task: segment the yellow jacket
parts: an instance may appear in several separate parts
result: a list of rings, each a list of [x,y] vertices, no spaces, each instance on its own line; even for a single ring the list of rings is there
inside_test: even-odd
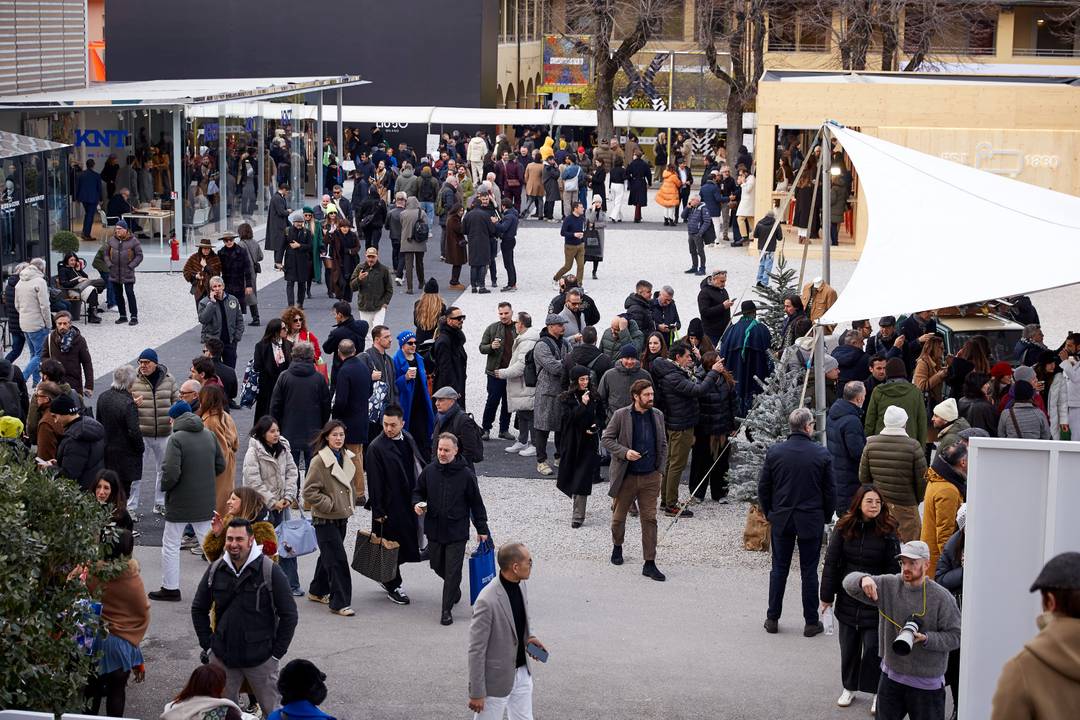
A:
[[[546,162],[551,157],[554,155],[553,143],[554,143],[552,136],[548,136],[539,150],[542,160]]]
[[[959,489],[931,467],[926,472],[927,483],[924,501],[922,528],[920,539],[929,546],[930,556],[929,577],[934,577],[936,566],[946,543],[957,530],[956,517],[963,500]]]

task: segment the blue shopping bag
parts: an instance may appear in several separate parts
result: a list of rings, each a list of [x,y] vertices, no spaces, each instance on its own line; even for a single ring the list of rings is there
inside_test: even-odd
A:
[[[475,551],[469,556],[470,605],[474,604],[481,590],[494,578],[496,573],[495,552],[493,541],[489,538],[479,544]]]

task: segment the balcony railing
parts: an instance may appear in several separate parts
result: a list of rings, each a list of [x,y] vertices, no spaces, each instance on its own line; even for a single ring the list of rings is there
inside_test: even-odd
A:
[[[819,53],[829,52],[830,49],[828,44],[795,43],[775,41],[769,41],[767,49],[768,52],[796,52]]]
[[[1046,48],[1018,48],[1014,47],[1012,53],[1014,56],[1027,57],[1080,57],[1080,50],[1074,49]]]

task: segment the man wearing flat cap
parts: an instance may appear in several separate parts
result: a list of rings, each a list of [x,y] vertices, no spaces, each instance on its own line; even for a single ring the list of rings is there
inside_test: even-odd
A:
[[[1040,632],[1016,655],[1004,665],[993,699],[991,720],[1063,720],[1076,717],[1080,703],[1080,610],[1080,552],[1064,552],[1048,561],[1030,588],[1031,592],[1040,591],[1043,613],[1036,618]]]

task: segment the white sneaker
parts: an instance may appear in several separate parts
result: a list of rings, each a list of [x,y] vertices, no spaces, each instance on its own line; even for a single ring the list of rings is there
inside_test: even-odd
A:
[[[394,279],[394,283],[399,286],[403,286],[404,282],[402,277],[395,276]]]
[[[845,689],[838,698],[837,703],[838,707],[846,707],[850,706],[854,698],[854,694],[852,691]]]
[[[877,695],[875,694],[871,697],[873,698],[870,710],[870,714],[876,716],[877,699]]]
[[[512,445],[503,449],[507,453],[517,453],[524,449],[524,448],[529,447],[525,444],[518,441]]]
[[[537,472],[542,475],[547,476],[551,476],[553,473],[553,471],[549,464],[545,462],[537,464]]]
[[[523,457],[532,457],[536,455],[536,447],[530,444],[525,446],[517,453]]]

